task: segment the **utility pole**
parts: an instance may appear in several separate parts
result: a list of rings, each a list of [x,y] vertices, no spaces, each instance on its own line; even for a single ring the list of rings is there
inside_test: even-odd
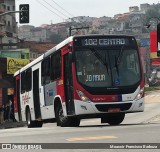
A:
[[[78,30],[85,29],[89,29],[89,25],[88,27],[82,27],[76,28],[78,27],[72,28],[70,25],[69,32],[69,36],[73,35],[71,34],[72,32],[72,30]]]

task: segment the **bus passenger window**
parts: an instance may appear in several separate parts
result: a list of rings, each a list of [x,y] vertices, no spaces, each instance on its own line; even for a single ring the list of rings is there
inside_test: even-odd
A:
[[[60,52],[56,53],[51,56],[51,81],[53,81],[57,79],[61,76],[61,59]]]
[[[41,67],[42,65],[42,70],[41,74],[42,80],[41,78],[42,84],[43,85],[48,84],[50,81],[50,58],[48,58],[43,61]]]
[[[26,87],[26,72],[25,71],[21,73],[21,93],[22,95],[25,91]]]
[[[32,85],[32,72],[31,68],[27,70],[26,73],[26,89],[27,93],[29,91],[31,91]]]

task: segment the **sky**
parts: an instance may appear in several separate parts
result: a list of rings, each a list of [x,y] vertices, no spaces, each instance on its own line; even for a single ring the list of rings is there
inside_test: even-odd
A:
[[[140,4],[146,3],[151,4],[155,3],[156,5],[159,1],[157,0],[15,0],[16,2],[16,10],[19,10],[19,5],[22,4],[29,4],[30,6],[30,21],[29,25],[32,25],[37,27],[43,25],[41,24],[46,24],[57,23],[62,22],[69,18],[79,16],[101,17],[104,16],[112,17],[116,14],[129,12],[129,7],[132,6],[139,6],[140,8]],[[19,22],[19,16],[17,13],[17,22]]]

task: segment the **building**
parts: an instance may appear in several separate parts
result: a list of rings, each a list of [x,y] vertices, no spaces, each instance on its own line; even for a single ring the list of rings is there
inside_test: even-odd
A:
[[[130,7],[129,8],[129,12],[135,12],[139,11],[139,7],[137,6],[132,6]]]
[[[144,23],[143,24],[142,20],[144,16],[144,13],[140,11],[135,12],[137,11],[133,12],[131,12],[129,16],[129,28],[131,29],[132,33],[137,34],[138,32],[139,36],[142,32],[143,25]]]
[[[12,58],[6,57],[8,58],[1,58],[0,56],[0,105],[5,104],[7,103],[8,99],[11,99],[13,102],[14,88],[14,83],[13,74],[18,70],[30,62],[29,61],[28,59],[20,59]]]
[[[78,17],[73,17],[69,19],[65,20],[68,22],[82,22],[80,23],[88,22],[92,22],[94,18],[95,20],[96,17],[82,16],[76,16]]]
[[[145,4],[140,4],[140,11],[144,12],[145,13],[149,8],[150,10],[151,5],[147,3],[143,3]]]
[[[55,46],[57,45],[50,42],[41,42],[29,41],[25,41],[23,45],[24,48],[28,48],[29,50],[29,60],[32,61],[34,60],[41,55]]]
[[[12,48],[16,48],[18,46],[16,46],[18,41],[17,36],[17,25],[16,20],[15,13],[11,13],[9,14],[5,14],[7,15],[0,16],[0,48],[3,49],[7,48],[8,50],[8,46],[12,46]],[[5,12],[11,11],[15,11],[15,0],[1,0],[0,3],[0,14],[7,13]]]
[[[20,26],[18,30],[18,35],[19,39],[26,41],[32,41],[41,42],[45,42],[49,41],[50,36],[50,32],[48,28],[44,27],[36,27],[29,25],[22,25],[24,26]]]
[[[50,32],[50,34],[56,34],[62,36],[60,37],[64,39],[68,37],[69,33],[68,31],[70,26],[71,26],[71,23],[69,22],[62,22],[60,23],[48,25],[47,29],[48,28]]]
[[[28,48],[26,49],[14,49],[4,50],[0,50],[0,57],[7,58],[7,57],[21,59],[28,59],[29,61],[30,53],[30,52]]]
[[[34,26],[28,25],[23,25],[19,27],[18,30],[18,38],[22,40],[28,41],[32,41],[31,38],[32,38],[32,34],[31,30],[35,28]]]
[[[13,101],[14,85],[14,81],[13,76],[14,72],[21,68],[25,65],[29,63],[29,50],[27,49],[18,49],[19,45],[18,31],[15,13],[6,13],[11,11],[14,12],[15,10],[15,0],[0,0],[0,15],[1,13],[0,20],[0,104],[6,104],[9,98],[10,99]]]

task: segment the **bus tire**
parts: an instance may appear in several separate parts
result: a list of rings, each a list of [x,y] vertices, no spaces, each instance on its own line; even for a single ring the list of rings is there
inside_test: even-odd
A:
[[[74,118],[71,118],[70,126],[73,127],[78,127],[80,124],[80,119],[76,117],[72,117]]]
[[[29,108],[27,108],[26,115],[26,120],[28,128],[32,128],[36,127],[36,123],[33,121],[32,121],[30,112]]]
[[[42,127],[43,123],[42,121],[35,121],[34,124],[35,122],[35,127]]]
[[[107,118],[107,123],[111,125],[118,125],[123,121],[125,117],[125,113],[113,113],[115,114],[110,114]]]
[[[64,116],[62,107],[59,103],[56,108],[56,111],[54,112],[56,112],[57,126],[65,127],[69,127],[71,123],[71,119],[68,117],[66,117]]]

